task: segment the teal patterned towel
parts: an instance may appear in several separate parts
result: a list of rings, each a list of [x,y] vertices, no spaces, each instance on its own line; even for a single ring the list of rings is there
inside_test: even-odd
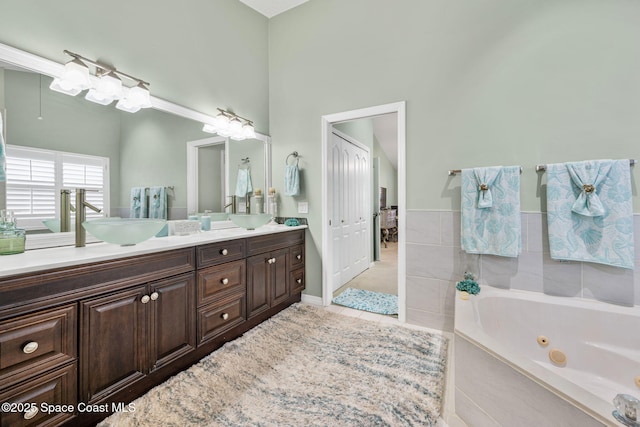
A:
[[[130,218],[148,218],[148,209],[146,191],[146,187],[132,187],[130,193]]]
[[[632,194],[629,160],[595,160],[582,162],[547,165],[547,215],[550,250],[552,259],[592,262],[630,269],[634,269],[634,248]]]
[[[167,195],[165,187],[155,186],[157,187],[150,187],[149,192],[149,218],[167,219],[167,213],[168,209],[167,202]]]
[[[248,193],[250,193],[253,191],[250,172],[250,168],[239,168],[238,170],[236,187],[236,191],[235,193],[237,197],[246,197]]]
[[[466,169],[462,169],[462,183],[461,194],[462,198],[461,213],[461,241],[462,247],[467,253],[480,254],[488,254],[509,257],[517,257],[521,252],[520,176],[520,166],[500,167]]]

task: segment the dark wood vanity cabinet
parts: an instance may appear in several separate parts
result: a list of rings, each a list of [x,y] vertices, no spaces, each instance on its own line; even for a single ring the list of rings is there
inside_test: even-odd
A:
[[[248,253],[257,253],[247,258],[247,307],[248,317],[251,318],[289,299],[293,294],[301,292],[304,287],[304,274],[299,273],[304,270],[304,230],[299,230],[294,232],[256,237],[248,239]],[[300,279],[300,284],[296,281]]]
[[[146,375],[191,351],[195,348],[195,282],[193,272],[171,278],[128,289],[115,293],[81,301],[81,369],[80,400],[91,403],[98,402],[110,394],[137,381]]]
[[[8,277],[0,279],[0,403],[8,402],[23,411],[0,412],[0,427],[13,426],[93,425],[109,414],[113,404],[128,403],[145,392],[291,304],[301,300],[300,293],[304,288],[304,230],[301,229],[149,254]],[[80,402],[87,404],[108,406],[106,413],[81,413],[77,409]],[[71,410],[46,413],[37,410],[40,404],[64,405]]]

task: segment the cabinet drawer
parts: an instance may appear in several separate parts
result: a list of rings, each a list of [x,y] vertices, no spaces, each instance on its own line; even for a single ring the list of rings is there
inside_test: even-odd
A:
[[[216,265],[244,258],[246,245],[245,239],[237,239],[228,241],[199,246],[197,248],[197,267],[200,268]]]
[[[304,230],[295,230],[286,232],[249,238],[247,245],[247,255],[253,255],[284,248],[288,248],[294,245],[304,244]]]
[[[305,265],[305,256],[304,245],[298,245],[290,249],[289,267],[292,271]]]
[[[0,384],[3,386],[21,381],[32,375],[38,374],[46,370],[66,363],[75,359],[77,354],[76,345],[76,305],[70,305],[60,308],[36,313],[0,322]]]
[[[231,293],[244,292],[245,288],[245,275],[246,277],[245,259],[204,269],[198,272],[198,293],[197,302],[198,306],[213,302],[218,298],[223,295]]]
[[[77,405],[76,382],[76,363],[69,365],[32,380],[12,389],[0,393],[0,403],[8,403],[12,405],[11,411],[0,411],[0,427],[32,426],[36,425],[41,426],[58,425],[74,417],[75,409]],[[47,407],[49,405],[68,405],[60,408],[64,411],[49,413],[42,411],[42,406]]]
[[[230,329],[243,323],[246,318],[246,310],[245,293],[230,296],[216,303],[207,305],[198,309],[198,345],[217,336]]]
[[[305,279],[305,272],[304,267],[290,272],[289,276],[290,286],[290,291],[292,295],[296,293],[300,293],[304,290],[306,286]]]

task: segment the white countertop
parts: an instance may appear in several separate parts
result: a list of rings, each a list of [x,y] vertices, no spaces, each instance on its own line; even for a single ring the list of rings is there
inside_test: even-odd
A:
[[[247,230],[240,228],[230,228],[207,231],[185,236],[156,237],[132,246],[121,246],[104,242],[94,243],[89,243],[84,247],[67,246],[52,248],[28,250],[21,254],[0,256],[0,277],[6,277],[14,275],[115,259],[120,258],[154,253],[222,241],[283,232],[307,228],[306,225],[292,227],[283,225],[266,225],[254,230]]]

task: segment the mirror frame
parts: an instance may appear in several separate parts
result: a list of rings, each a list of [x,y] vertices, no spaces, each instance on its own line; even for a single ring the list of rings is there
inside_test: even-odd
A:
[[[229,165],[229,144],[242,144],[244,141],[234,141],[229,138],[214,136],[213,137],[187,142],[187,214],[198,212],[198,192],[199,188],[198,177],[198,148],[214,145],[224,144],[225,148],[225,165]],[[256,132],[256,140],[261,140],[264,144],[264,153],[265,189],[271,188],[271,138],[267,135]],[[230,195],[229,168],[225,169],[225,198]]]

